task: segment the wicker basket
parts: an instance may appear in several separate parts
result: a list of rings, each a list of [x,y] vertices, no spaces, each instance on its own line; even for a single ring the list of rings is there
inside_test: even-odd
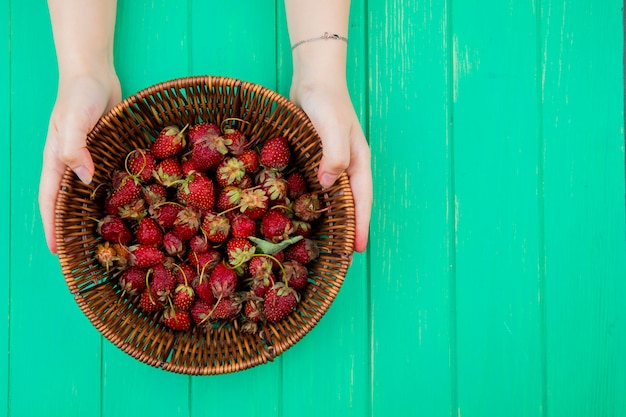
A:
[[[164,126],[191,124],[206,121],[220,124],[223,119],[235,117],[245,120],[244,135],[253,132],[263,141],[279,134],[287,137],[293,150],[293,163],[302,171],[314,192],[322,192],[315,178],[321,155],[319,138],[305,113],[285,98],[259,85],[223,77],[191,77],[166,82],[150,87],[124,100],[103,117],[88,136],[88,146],[97,169],[91,186],[84,186],[68,168],[63,178],[56,209],[56,230],[59,259],[66,282],[78,305],[95,327],[109,340],[130,355],[143,362],[172,372],[197,375],[220,374],[242,370],[270,361],[297,342],[314,327],[325,313],[339,291],[351,260],[354,237],[354,206],[347,177],[343,174],[335,185],[320,195],[332,209],[325,211],[313,238],[323,249],[321,255],[311,266],[310,282],[296,310],[281,322],[264,324],[256,334],[241,333],[231,324],[204,331],[194,326],[187,332],[171,331],[158,321],[160,313],[146,313],[138,308],[139,297],[122,297],[115,274],[109,274],[94,258],[94,249],[102,240],[95,230],[93,218],[103,217],[103,206],[90,198],[95,185],[107,182],[110,171],[123,166],[125,154],[136,147],[147,147]]]

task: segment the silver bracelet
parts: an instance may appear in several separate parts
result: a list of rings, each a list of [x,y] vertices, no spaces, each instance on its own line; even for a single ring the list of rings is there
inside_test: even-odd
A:
[[[321,36],[303,40],[298,42],[293,45],[292,45],[291,49],[292,51],[297,47],[302,44],[315,41],[322,40],[332,39],[333,40],[340,40],[345,42],[348,43],[348,41],[347,37],[344,37],[337,34],[331,34],[328,32],[323,32],[325,33]]]

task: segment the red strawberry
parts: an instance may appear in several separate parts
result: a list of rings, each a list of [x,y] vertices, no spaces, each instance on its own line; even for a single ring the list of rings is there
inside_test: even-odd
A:
[[[270,139],[265,142],[261,149],[260,156],[260,164],[267,168],[279,170],[285,169],[289,163],[290,157],[290,151],[287,139],[284,137],[276,137]]]
[[[190,312],[192,320],[198,325],[203,324],[207,322],[207,318],[211,312],[212,308],[211,304],[204,301],[200,299],[196,299],[196,300],[190,308]]]
[[[252,219],[256,219],[261,218],[268,208],[268,198],[263,190],[257,189],[247,189],[241,191],[240,207],[240,211]]]
[[[201,139],[207,137],[211,138],[220,136],[221,134],[220,128],[216,124],[210,123],[199,123],[192,126],[189,130],[188,134],[188,138],[189,144],[193,147]]]
[[[287,181],[283,178],[281,173],[265,169],[258,172],[256,177],[257,183],[266,194],[269,200],[270,204],[284,204],[287,195],[288,187]]]
[[[227,241],[226,247],[228,259],[229,263],[234,266],[239,266],[250,260],[255,252],[256,247],[252,243],[246,239],[242,238],[232,238]]]
[[[241,196],[242,190],[235,186],[227,186],[220,191],[216,205],[219,210],[224,211],[229,210],[239,205],[241,200]]]
[[[172,232],[167,232],[163,238],[163,248],[168,255],[173,256],[182,255],[185,249],[185,246],[182,240]]]
[[[268,277],[272,274],[273,270],[273,264],[271,259],[267,256],[253,256],[248,265],[248,273],[253,277]]]
[[[198,269],[199,273],[203,271],[208,274],[222,259],[220,252],[212,249],[201,253],[190,252],[188,256],[189,262],[193,265]]]
[[[196,172],[192,172],[179,186],[177,193],[177,198],[182,202],[199,210],[205,210],[209,211],[213,210],[215,201],[214,198],[214,186],[213,181],[206,176]]]
[[[231,233],[233,237],[246,238],[255,234],[256,225],[255,221],[250,218],[244,214],[236,214],[231,221]]]
[[[204,219],[201,227],[207,239],[214,243],[222,243],[228,238],[231,228],[229,219],[227,217],[213,213],[207,213]]]
[[[152,145],[151,150],[155,158],[164,159],[175,156],[185,147],[186,143],[184,132],[185,128],[181,131],[177,126],[170,126],[163,128]]]
[[[254,298],[246,300],[244,307],[244,313],[245,318],[253,322],[260,322],[263,320],[262,305],[262,300]]]
[[[320,210],[320,203],[319,199],[317,195],[312,193],[304,193],[297,198],[294,203],[293,208],[296,216],[302,220],[309,222],[313,221],[319,218],[323,210],[324,209]]]
[[[192,147],[192,153],[191,160],[198,171],[205,171],[215,167],[223,160],[228,151],[227,146],[231,141],[220,136],[207,135],[197,140]]]
[[[160,302],[165,303],[169,297],[173,294],[176,286],[176,280],[173,274],[162,262],[153,267],[151,289],[153,297],[157,297]]]
[[[179,213],[183,208],[182,206],[176,203],[165,203],[161,204],[158,204],[150,207],[149,210],[150,215],[157,221],[162,228],[167,229],[174,227],[176,221]]]
[[[299,220],[292,220],[292,223],[294,227],[294,230],[293,235],[296,236],[310,237],[312,234],[312,227],[310,223],[308,222],[303,221]]]
[[[250,174],[246,174],[242,179],[238,185],[238,187],[242,189],[251,188],[254,186],[254,181]]]
[[[147,185],[142,188],[142,198],[145,200],[146,204],[150,206],[165,202],[167,199],[167,193],[166,189],[163,185],[156,183],[151,184]]]
[[[153,176],[158,183],[166,187],[169,187],[177,183],[183,178],[183,174],[180,162],[177,157],[171,157],[162,160],[158,163],[152,173]]]
[[[209,242],[206,236],[202,234],[198,234],[193,236],[189,242],[190,249],[197,254],[207,252],[210,248]]]
[[[120,275],[119,282],[120,287],[123,292],[130,295],[137,295],[143,292],[146,288],[146,277],[147,273],[146,269],[137,267],[136,266],[132,266],[127,269]]]
[[[164,261],[165,257],[164,253],[158,249],[152,246],[140,245],[136,245],[129,248],[130,254],[130,261],[131,265],[135,265],[139,267],[145,268],[149,268],[154,266]]]
[[[285,259],[290,260],[294,260],[302,264],[306,264],[317,258],[319,255],[319,249],[317,245],[312,239],[305,238],[291,245],[284,250]]]
[[[199,228],[201,223],[201,216],[200,212],[191,207],[186,207],[178,212],[174,225],[173,233],[183,241],[188,241],[197,234]]]
[[[137,228],[136,238],[139,243],[143,245],[154,246],[160,246],[163,242],[163,232],[160,226],[153,219],[148,217],[144,217],[139,223],[138,230]]]
[[[199,276],[194,279],[192,283],[192,287],[194,291],[197,298],[210,305],[212,305],[217,301],[212,291],[211,287],[209,283],[208,277],[203,275],[202,281]]]
[[[110,197],[105,202],[105,207],[108,214],[117,214],[120,207],[124,206],[131,203],[140,198],[141,194],[141,186],[138,180],[127,174],[121,181],[120,186],[114,190]]]
[[[211,315],[212,318],[217,319],[231,320],[237,317],[241,309],[241,303],[231,297],[227,297],[219,300],[215,306]]]
[[[263,305],[264,309],[264,313],[268,321],[273,322],[281,321],[291,313],[297,305],[299,301],[299,296],[297,292],[280,281],[274,285],[265,295]]]
[[[136,149],[130,152],[127,157],[127,167],[130,174],[138,178],[145,183],[152,179],[152,172],[155,167],[155,159],[152,153],[146,149]]]
[[[181,264],[183,265],[178,265],[178,267],[174,270],[174,274],[177,284],[185,284],[192,283],[197,276],[195,269],[190,265],[186,263]]]
[[[234,157],[227,157],[216,167],[216,181],[221,187],[225,187],[229,185],[238,185],[243,178],[246,172],[243,162]]]
[[[285,273],[285,277],[288,286],[297,290],[301,290],[305,288],[308,282],[308,269],[303,265],[296,261],[290,260],[283,263]]]
[[[143,311],[148,312],[154,312],[159,311],[163,309],[163,305],[158,301],[158,299],[152,296],[150,289],[146,288],[141,294],[139,306]]]
[[[263,297],[267,292],[276,282],[276,278],[274,274],[270,273],[269,275],[264,275],[254,276],[248,279],[247,281],[250,287],[250,289],[256,296]]]
[[[176,309],[182,311],[188,311],[193,303],[195,295],[193,289],[190,285],[182,284],[178,284],[174,292],[173,300],[173,304]]]
[[[294,230],[291,219],[283,212],[279,210],[269,210],[263,217],[261,221],[261,232],[264,236],[266,238],[276,243],[289,238]]]
[[[248,142],[246,136],[239,130],[229,126],[225,127],[223,137],[230,142],[227,145],[229,152],[234,155],[238,155],[244,152]]]
[[[181,311],[174,309],[169,308],[165,311],[162,318],[164,325],[175,331],[185,331],[189,329],[191,325],[191,319],[187,311]]]
[[[296,171],[289,175],[286,179],[287,183],[287,194],[290,199],[294,200],[304,193],[308,192],[308,187],[305,178],[300,172]]]
[[[259,154],[255,150],[249,149],[244,151],[235,158],[239,159],[244,165],[245,172],[249,174],[253,174],[259,169],[260,163],[259,158]]]
[[[147,215],[146,205],[144,199],[139,198],[126,205],[119,207],[118,210],[119,216],[125,219],[135,220],[139,221]]]
[[[130,230],[122,218],[117,215],[106,215],[103,219],[98,222],[97,231],[104,239],[110,242],[126,245],[132,241],[133,237]]]
[[[211,273],[209,280],[210,285],[213,292],[214,296],[218,298],[223,297],[228,297],[234,293],[237,285],[237,276],[236,272],[228,267],[222,262],[215,267]]]

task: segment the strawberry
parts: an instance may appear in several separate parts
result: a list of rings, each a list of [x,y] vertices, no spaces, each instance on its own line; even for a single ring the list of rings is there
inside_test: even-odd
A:
[[[290,151],[287,139],[284,137],[275,137],[266,141],[261,148],[260,157],[260,164],[267,168],[279,170],[285,169],[289,163],[290,157]]]
[[[297,292],[283,283],[277,283],[265,294],[263,303],[264,313],[268,321],[273,322],[281,321],[291,313],[299,302],[299,296]]]
[[[293,260],[288,261],[284,262],[283,267],[284,267],[285,275],[284,279],[286,280],[288,286],[296,290],[301,290],[305,288],[308,282],[308,269],[303,265],[298,262]]]
[[[130,254],[130,261],[131,265],[133,265],[144,268],[149,268],[154,266],[164,261],[165,257],[164,253],[158,249],[152,246],[140,245],[136,245],[129,248]]]
[[[121,181],[120,186],[114,190],[105,203],[105,207],[108,214],[117,214],[120,207],[124,206],[131,203],[140,198],[141,194],[141,186],[139,181],[135,178],[127,174]]]
[[[252,298],[245,301],[244,308],[244,314],[245,318],[251,321],[255,322],[259,322],[263,320],[262,305],[262,299]]]
[[[267,256],[253,256],[248,265],[248,273],[253,277],[258,277],[263,278],[268,277],[272,274],[273,270],[273,264],[271,259]]]
[[[127,159],[127,168],[129,173],[143,182],[146,183],[152,179],[152,172],[155,166],[155,159],[150,150],[144,149],[135,149],[128,154]]]
[[[192,172],[178,187],[177,196],[178,200],[186,204],[199,210],[204,210],[211,211],[214,207],[214,186],[213,181],[206,176],[196,172]]]
[[[193,236],[189,242],[190,250],[197,254],[207,252],[210,248],[209,242],[207,238],[204,234],[198,234]]]
[[[191,160],[196,168],[200,171],[205,171],[216,167],[224,158],[228,151],[227,147],[231,142],[231,141],[220,136],[206,135],[194,142],[192,150]]]
[[[248,141],[246,137],[240,130],[228,126],[224,128],[223,138],[229,141],[227,147],[230,153],[234,155],[240,155],[246,148]]]
[[[252,219],[259,219],[266,211],[268,207],[268,198],[263,190],[257,189],[247,189],[241,191],[240,207],[240,211]]]
[[[287,182],[279,172],[275,172],[265,169],[257,173],[257,183],[266,194],[271,205],[276,204],[284,204],[287,196],[288,186]]]
[[[244,214],[236,214],[231,221],[231,233],[233,237],[246,238],[255,234],[256,225],[255,221],[250,218]]]
[[[302,220],[309,222],[313,221],[319,218],[323,210],[324,209],[320,210],[320,203],[319,199],[317,195],[312,193],[304,193],[297,198],[294,203],[293,208],[296,216]]]
[[[236,272],[228,267],[224,263],[220,263],[212,271],[209,279],[209,283],[213,292],[214,296],[218,298],[223,297],[228,297],[234,293],[237,285],[237,276]]]
[[[118,208],[118,213],[120,217],[126,219],[139,221],[147,215],[146,205],[144,199],[138,198],[132,202]]]
[[[200,253],[190,252],[188,256],[189,262],[197,268],[201,273],[204,269],[205,273],[207,273],[213,269],[222,259],[221,253],[213,249],[209,249],[208,251]]]
[[[180,162],[177,157],[171,157],[162,160],[158,162],[153,171],[152,174],[156,181],[160,184],[166,187],[172,186],[176,184],[183,178],[183,174]]]
[[[194,300],[195,294],[192,287],[187,284],[178,284],[174,292],[173,301],[174,308],[181,311],[188,311],[190,308]]]
[[[267,275],[263,275],[253,276],[247,280],[250,289],[256,296],[263,297],[267,292],[276,282],[275,274],[271,273]]]
[[[188,134],[188,139],[190,146],[194,147],[198,141],[204,138],[208,138],[219,137],[221,134],[220,128],[216,124],[210,123],[199,123],[190,127]]]
[[[185,248],[184,242],[177,236],[172,232],[167,232],[163,238],[163,248],[168,255],[172,256],[183,255]]]
[[[176,280],[176,284],[183,284],[192,283],[197,276],[195,269],[191,265],[187,263],[183,263],[176,268],[173,272]]]
[[[166,189],[163,185],[156,183],[151,184],[147,185],[142,188],[142,197],[148,206],[150,206],[165,202],[167,199],[167,193]]]
[[[152,272],[152,282],[151,286],[152,296],[157,298],[161,303],[166,303],[168,298],[174,293],[176,286],[176,280],[173,274],[162,262],[153,267]]]
[[[196,299],[192,305],[190,309],[190,314],[193,321],[198,325],[203,324],[207,322],[207,318],[211,312],[212,308],[211,304],[214,303],[208,303],[200,299]]]
[[[242,190],[235,186],[227,186],[220,191],[216,205],[218,209],[222,211],[226,211],[236,207],[240,204]]]
[[[230,231],[230,221],[227,217],[213,213],[207,213],[204,218],[201,228],[208,240],[214,243],[222,243],[228,238]]]
[[[246,173],[250,174],[254,174],[258,170],[260,165],[259,158],[259,154],[255,150],[249,149],[244,151],[240,154],[235,157],[242,162]]]
[[[289,238],[294,230],[291,219],[283,212],[279,210],[270,210],[263,215],[261,222],[261,226],[260,230],[264,237],[276,243]]]
[[[105,267],[108,272],[113,265],[114,265],[117,260],[117,253],[114,247],[110,245],[110,242],[105,242],[104,246],[101,244],[97,245],[95,255],[96,258],[100,264]]]
[[[173,233],[183,241],[189,241],[197,233],[201,223],[201,213],[193,208],[191,207],[186,207],[179,211],[176,219],[174,222],[174,226]]]
[[[127,294],[132,295],[137,295],[142,293],[146,288],[146,276],[147,272],[146,269],[137,267],[135,266],[131,266],[122,273],[119,278],[119,284],[122,291]]]
[[[250,174],[245,174],[238,185],[238,187],[242,189],[251,188],[254,186],[254,181]]]
[[[182,151],[186,144],[184,129],[182,131],[176,126],[168,126],[161,130],[161,131],[150,148],[155,158],[160,159],[164,159],[175,156]]]
[[[232,238],[228,240],[226,245],[228,261],[231,265],[236,266],[242,265],[246,262],[250,260],[255,252],[256,247],[252,243],[246,239],[242,238]]]
[[[305,178],[299,171],[295,171],[286,177],[287,184],[287,194],[290,199],[294,200],[304,193],[308,192],[308,187]]]
[[[227,157],[216,167],[216,181],[221,187],[225,187],[229,185],[238,185],[246,173],[245,167],[243,162],[237,158],[233,157]]]
[[[154,312],[159,311],[163,309],[163,305],[155,298],[151,294],[150,289],[146,288],[141,294],[139,306],[143,311],[148,312]]]
[[[148,211],[152,218],[156,220],[157,222],[162,228],[167,229],[173,228],[180,212],[183,208],[182,206],[176,203],[162,203],[151,206]]]
[[[165,311],[162,317],[163,324],[172,330],[179,331],[185,331],[189,329],[191,325],[191,319],[187,311],[182,311],[170,308]]]
[[[98,222],[97,229],[97,233],[101,235],[104,240],[111,242],[126,245],[132,241],[133,237],[130,230],[122,218],[117,215],[107,215]]]
[[[159,247],[163,242],[163,232],[161,228],[156,221],[148,217],[144,217],[139,223],[136,235],[136,239],[140,244],[145,245]]]
[[[308,222],[303,221],[299,220],[292,220],[292,223],[294,228],[293,235],[296,236],[311,237],[312,233],[312,227],[310,223]]]
[[[312,240],[307,238],[303,238],[303,239],[291,245],[284,250],[285,259],[290,260],[294,260],[302,264],[306,264],[319,257],[319,249],[316,243]]]
[[[199,276],[194,279],[192,283],[192,287],[197,298],[210,305],[215,305],[216,299],[209,283],[208,277],[203,275],[203,279],[200,279]]]
[[[241,309],[241,303],[236,300],[232,297],[227,297],[219,300],[216,304],[211,315],[211,318],[218,319],[231,320],[237,317]]]

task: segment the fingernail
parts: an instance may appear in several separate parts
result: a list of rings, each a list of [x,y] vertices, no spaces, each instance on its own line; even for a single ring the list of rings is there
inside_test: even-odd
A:
[[[324,173],[321,177],[320,180],[320,184],[323,188],[327,188],[333,185],[333,184],[337,178],[337,176],[328,173]]]
[[[91,184],[92,178],[92,177],[87,169],[83,166],[79,166],[73,170],[80,180],[87,185]]]

